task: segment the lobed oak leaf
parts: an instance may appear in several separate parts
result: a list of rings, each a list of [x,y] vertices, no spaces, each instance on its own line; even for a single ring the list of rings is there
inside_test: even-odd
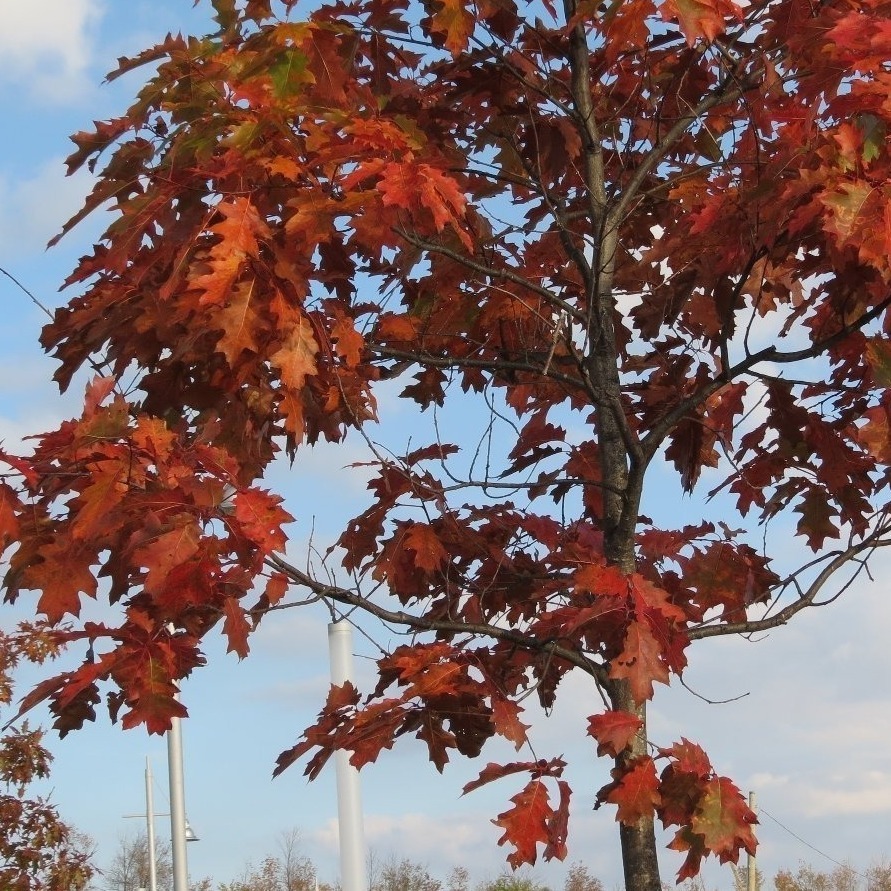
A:
[[[685,826],[679,829],[672,841],[667,845],[669,849],[687,853],[684,861],[677,874],[677,882],[680,883],[688,879],[694,878],[699,874],[702,860],[707,856],[708,850],[701,835],[692,832],[690,828]]]
[[[560,799],[559,803],[548,822],[549,839],[545,847],[544,856],[546,860],[556,859],[561,861],[565,859],[568,852],[566,841],[568,834],[569,811],[571,796],[571,789],[568,783],[560,779],[557,783]]]
[[[891,388],[891,340],[885,337],[875,336],[868,339],[865,355],[877,385],[887,388]]]
[[[577,569],[574,575],[575,590],[581,592],[588,592],[596,596],[626,597],[629,591],[629,581],[627,576],[616,566],[604,562],[584,564]]]
[[[712,776],[712,766],[706,753],[700,746],[682,737],[680,742],[667,749],[660,749],[660,756],[671,758],[673,762],[672,766],[675,770],[691,774],[700,779],[706,779]]]
[[[226,358],[229,365],[233,367],[244,350],[259,354],[260,349],[257,337],[259,322],[259,316],[254,304],[255,279],[238,282],[231,287],[226,305],[214,317],[213,326],[218,326],[222,333],[217,343],[217,348]]]
[[[534,865],[537,860],[537,844],[548,845],[551,837],[549,824],[555,813],[550,804],[548,791],[543,781],[539,779],[532,779],[525,788],[510,799],[514,806],[501,814],[491,822],[505,831],[498,841],[499,846],[508,842],[514,849],[507,859],[515,869],[524,864]]]
[[[640,756],[614,772],[618,772],[619,776],[600,793],[601,799],[618,807],[616,820],[627,825],[633,825],[643,818],[651,817],[661,803],[658,779],[653,759],[648,756]]]
[[[360,332],[356,330],[354,323],[350,318],[344,315],[337,315],[331,330],[335,350],[349,368],[355,368],[360,362],[365,345],[365,339]]]
[[[70,538],[58,537],[40,549],[37,560],[25,568],[22,578],[22,586],[42,592],[37,605],[37,610],[45,615],[49,623],[56,624],[67,614],[77,616],[80,612],[82,594],[95,598],[97,587],[96,577],[91,569],[91,559],[95,559],[95,555]]]
[[[833,507],[822,491],[817,489],[811,489],[795,508],[796,512],[802,514],[797,526],[797,533],[805,535],[812,550],[816,552],[822,547],[826,538],[837,539],[840,533],[837,511]]]
[[[669,684],[669,670],[663,658],[662,648],[645,622],[634,620],[628,626],[622,652],[611,662],[609,676],[613,679],[624,679],[628,680],[632,697],[639,704],[653,697],[653,681]]]
[[[224,602],[223,609],[224,617],[223,632],[228,640],[227,652],[235,652],[241,660],[249,654],[248,636],[251,630],[251,625],[244,610],[238,602],[232,597],[227,597]]]
[[[549,761],[541,760],[534,762],[515,762],[504,764],[489,762],[476,779],[465,784],[462,790],[462,795],[506,776],[522,772],[529,772],[535,777],[548,776],[557,777],[561,776],[566,765],[562,758],[556,758]]]
[[[136,698],[127,702],[129,709],[122,717],[121,726],[125,729],[131,729],[144,723],[149,733],[164,734],[170,730],[172,719],[187,717],[188,713],[185,707],[170,693],[146,691]]]
[[[438,168],[428,164],[412,162],[391,162],[384,167],[378,186],[384,206],[393,206],[411,210],[423,207],[430,213],[437,233],[443,231],[446,226],[451,226],[467,249],[471,249],[472,243],[470,237],[461,224],[461,218],[465,212],[466,198],[454,179]]]
[[[251,540],[265,554],[283,550],[288,539],[282,529],[283,525],[293,521],[293,517],[281,507],[282,499],[262,489],[241,489],[234,497],[234,517]]]
[[[99,461],[92,470],[90,484],[84,488],[72,504],[72,513],[71,534],[74,539],[82,541],[108,531],[116,508],[120,502],[123,492],[120,484],[126,472],[119,461]]]
[[[642,721],[636,716],[628,712],[609,710],[604,713],[589,717],[588,732],[598,743],[597,756],[607,755],[616,757],[628,747],[643,725]]]
[[[283,385],[294,392],[303,389],[306,377],[316,374],[319,347],[314,334],[312,324],[302,308],[291,305],[281,293],[275,295],[271,303],[272,308],[278,319],[278,328],[281,346],[269,356],[269,360],[280,372]]]
[[[209,272],[192,278],[190,284],[201,292],[199,299],[200,304],[224,305],[232,287],[246,260],[259,255],[259,242],[270,237],[271,233],[267,224],[251,201],[243,196],[237,196],[217,204],[214,210],[222,219],[209,227],[217,239],[210,250],[207,263],[210,268]]]
[[[741,20],[741,8],[728,0],[666,0],[660,10],[663,20],[670,21],[673,17],[677,18],[688,45],[693,46],[700,37],[710,42],[726,31],[726,17],[731,16]]]
[[[198,552],[200,532],[197,524],[191,516],[181,516],[175,520],[176,526],[139,545],[134,552],[134,560],[147,570],[143,583],[145,590],[151,594],[163,594],[169,576],[174,568],[184,563]]]
[[[176,440],[176,435],[162,419],[140,414],[136,420],[136,427],[130,435],[134,448],[147,452],[156,462],[166,462]]]
[[[441,721],[430,714],[429,710],[423,709],[420,718],[420,725],[415,736],[426,743],[430,760],[434,765],[439,773],[443,772],[445,766],[449,761],[448,750],[456,748],[456,739],[454,734],[444,728]]]
[[[86,387],[84,406],[84,415],[89,416],[95,413],[95,412],[101,404],[113,390],[116,384],[116,379],[110,376],[104,377],[96,376],[88,383]]]
[[[430,18],[430,31],[444,35],[445,47],[456,57],[465,50],[475,25],[475,16],[465,7],[465,0],[435,0],[431,5],[433,9]]]
[[[281,573],[274,573],[270,576],[264,591],[264,595],[267,601],[270,605],[274,605],[280,602],[285,595],[290,584],[289,578]]]
[[[866,410],[863,414],[864,424],[857,431],[857,439],[873,458],[884,464],[891,464],[891,426],[888,409],[884,406],[877,406]]]
[[[519,720],[519,716],[523,711],[522,707],[512,700],[503,698],[499,696],[493,696],[491,704],[492,710],[492,720],[497,732],[502,736],[513,743],[517,751],[528,742],[527,731],[531,727]]]
[[[751,811],[739,789],[727,777],[715,777],[708,781],[703,795],[691,822],[691,832],[701,836],[706,849],[718,856],[721,862],[736,862],[742,848],[754,856],[757,844],[752,828],[757,821],[755,814]]]
[[[412,523],[404,533],[402,541],[403,546],[415,554],[415,565],[426,572],[434,572],[440,569],[449,559],[449,554],[443,546],[433,528],[426,524]]]
[[[5,483],[0,482],[0,555],[13,542],[18,540],[20,532],[19,523],[17,512],[21,507],[21,503],[14,489]]]

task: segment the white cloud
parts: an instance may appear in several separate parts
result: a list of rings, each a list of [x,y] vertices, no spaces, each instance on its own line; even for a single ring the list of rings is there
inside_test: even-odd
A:
[[[803,791],[801,808],[807,817],[818,817],[834,815],[849,817],[891,812],[891,773],[871,770],[859,772],[833,774],[828,778],[828,784],[819,789],[809,787]]]
[[[0,80],[21,84],[41,99],[63,103],[80,93],[89,83],[86,73],[91,59],[93,33],[103,11],[98,0],[42,0],[32,3],[22,3],[15,0],[0,0]]]
[[[92,185],[90,174],[81,171],[67,178],[62,157],[55,157],[44,162],[31,176],[17,180],[0,172],[0,245],[5,256],[21,257],[43,253],[49,240],[61,230],[62,226],[81,206]],[[0,59],[3,51],[0,47]]]

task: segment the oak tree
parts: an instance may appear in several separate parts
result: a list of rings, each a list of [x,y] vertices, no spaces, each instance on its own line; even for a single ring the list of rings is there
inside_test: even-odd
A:
[[[90,648],[84,664],[38,687],[23,706],[48,698],[63,733],[92,718],[104,684],[112,717],[160,733],[186,709],[175,700],[176,682],[202,663],[201,642],[219,624],[231,651],[246,656],[252,631],[267,612],[322,601],[337,613],[361,611],[413,636],[378,660],[378,686],[363,696],[349,684],[332,690],[315,724],[279,758],[278,771],[305,756],[311,778],[339,747],[361,768],[405,734],[419,738],[440,770],[455,753],[475,758],[495,736],[524,748],[523,698],[531,692],[549,709],[569,671],[584,674],[603,699],[581,730],[615,766],[597,800],[616,809],[628,890],[659,891],[654,819],[675,830],[683,880],[710,854],[729,862],[755,847],[753,812],[693,741],[648,740],[645,708],[656,686],[683,672],[692,640],[769,630],[838,595],[889,540],[891,209],[889,158],[891,7],[885,0],[540,0],[323,0],[305,15],[292,0],[212,0],[216,29],[204,38],[174,35],[119,65],[112,78],[140,69],[147,78],[128,110],[77,135],[68,167],[95,173],[94,191],[64,231],[100,208],[112,222],[66,281],[74,295],[42,333],[64,390],[80,369],[96,369],[79,416],[38,437],[32,455],[7,455],[0,524],[9,552],[8,599],[27,595],[48,622],[77,619],[86,596],[113,604],[106,621],[82,623],[67,638]],[[279,452],[299,464],[307,445],[327,446],[364,435],[371,449],[369,495],[322,563],[284,549],[290,516],[262,480]],[[565,855],[571,790],[558,755],[487,765],[468,789],[507,777],[520,786],[496,821],[513,866]],[[655,492],[714,494],[717,508],[691,498],[676,521],[647,517]],[[454,405],[484,426],[478,442],[421,423]],[[406,423],[393,401],[417,413],[402,447],[374,448],[375,437]],[[791,566],[794,540],[813,553]]]

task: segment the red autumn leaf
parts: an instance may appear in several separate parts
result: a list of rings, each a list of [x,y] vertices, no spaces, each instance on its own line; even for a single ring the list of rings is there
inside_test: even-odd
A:
[[[248,636],[251,630],[251,625],[247,618],[244,610],[237,601],[232,598],[227,598],[223,605],[224,618],[223,631],[228,640],[227,652],[234,652],[242,659],[248,655],[249,651]]]
[[[237,282],[230,288],[227,303],[215,316],[215,323],[223,332],[217,343],[218,349],[226,358],[230,365],[234,365],[244,350],[256,353],[260,350],[258,335],[262,323],[255,302],[255,280]]]
[[[617,756],[627,748],[642,726],[642,720],[629,712],[609,710],[603,713],[589,718],[588,732],[598,743],[597,752],[598,756],[606,755]]]
[[[635,620],[630,623],[627,630],[622,651],[612,662],[609,676],[614,679],[627,679],[633,696],[636,702],[641,703],[653,697],[653,681],[669,683],[669,671],[663,657],[662,649],[646,623]]]
[[[97,582],[90,563],[99,562],[74,542],[59,539],[51,542],[41,549],[39,561],[28,566],[23,575],[22,586],[41,591],[37,607],[38,612],[43,613],[51,624],[58,622],[67,614],[78,617],[81,607],[81,596],[86,595],[94,598],[97,590]]]
[[[798,525],[798,531],[807,537],[808,543],[815,553],[821,548],[826,538],[834,539],[839,537],[838,520],[837,513],[819,491],[811,490],[796,509],[801,515]]]
[[[293,517],[281,507],[281,498],[261,489],[242,489],[234,496],[234,516],[246,534],[265,554],[285,550],[286,536],[281,526],[293,521]]]
[[[866,352],[866,357],[876,382],[885,388],[891,386],[891,340],[883,337],[873,337],[868,340]]]
[[[122,716],[121,723],[124,730],[145,724],[148,733],[164,734],[170,729],[171,719],[187,717],[187,709],[168,693],[145,692],[137,700],[131,703],[131,709]]]
[[[497,732],[502,736],[514,744],[517,751],[528,742],[527,731],[531,726],[522,722],[518,717],[524,711],[517,703],[499,696],[493,696],[491,704],[492,710],[492,719]]]
[[[889,424],[889,416],[888,409],[883,405],[865,410],[863,417],[866,421],[857,431],[857,439],[870,454],[877,460],[883,463],[891,463],[891,424]]]
[[[287,592],[290,583],[288,577],[281,573],[273,573],[270,577],[264,590],[264,594],[268,603],[274,605],[280,602]]]
[[[673,769],[685,773],[693,774],[697,779],[708,779],[712,774],[712,766],[704,750],[698,745],[682,738],[680,742],[675,744],[669,749],[660,750],[660,755],[671,758]]]
[[[543,781],[539,779],[532,779],[524,789],[511,798],[513,807],[502,813],[492,822],[505,831],[498,841],[499,845],[510,844],[514,849],[507,859],[515,869],[524,864],[534,865],[537,858],[539,844],[546,846],[551,843],[551,834],[550,825],[556,813],[551,805],[548,792]]]
[[[197,553],[199,546],[199,529],[190,517],[182,517],[179,525],[167,531],[154,536],[135,550],[133,558],[147,570],[144,582],[145,589],[152,594],[161,593],[167,582],[168,577],[174,568],[184,563]]]
[[[0,553],[2,553],[10,543],[18,539],[19,531],[19,522],[16,513],[21,506],[15,491],[7,483],[0,483]]]
[[[557,758],[550,761],[541,760],[534,762],[515,762],[504,764],[489,762],[476,779],[468,783],[463,787],[462,794],[466,794],[482,786],[501,778],[518,773],[527,772],[534,777],[550,776],[557,777],[561,776],[566,765],[562,759]]]
[[[75,539],[84,540],[90,538],[107,529],[111,516],[121,497],[123,488],[121,484],[126,474],[126,468],[117,461],[98,462],[92,474],[90,483],[80,494],[76,500],[78,508],[72,524],[72,535]]]
[[[620,769],[618,778],[608,787],[604,800],[617,806],[617,820],[627,825],[634,825],[642,818],[651,817],[661,802],[658,780],[654,762],[649,756],[640,756],[626,767]]]

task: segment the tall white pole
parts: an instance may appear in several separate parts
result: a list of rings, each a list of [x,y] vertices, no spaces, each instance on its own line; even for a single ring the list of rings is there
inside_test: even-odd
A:
[[[344,891],[368,891],[365,863],[365,846],[359,775],[357,769],[349,763],[349,751],[339,750],[335,754],[341,870],[341,884]],[[352,629],[349,623],[343,620],[328,625],[328,634],[332,684],[339,686],[348,681],[353,681]]]
[[[188,872],[186,848],[186,829],[181,722],[179,718],[174,717],[171,722],[171,727],[167,734],[169,783],[170,789],[171,847],[173,874],[173,891],[188,891]]]
[[[146,805],[147,837],[149,881],[149,891],[157,891],[156,850],[155,846],[153,792],[153,781],[150,761],[147,756],[145,775]]]
[[[747,891],[757,891],[757,878],[756,857],[752,854],[748,854],[747,863]],[[750,791],[749,796],[749,807],[754,813],[756,810],[756,799],[755,792]]]

